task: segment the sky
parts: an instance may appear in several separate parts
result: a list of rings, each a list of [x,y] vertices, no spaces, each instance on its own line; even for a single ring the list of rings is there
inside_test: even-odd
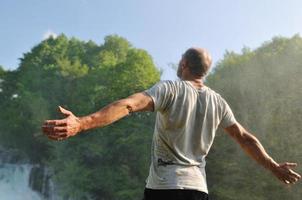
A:
[[[302,0],[213,0],[209,1],[199,0],[78,0],[0,0],[0,64],[6,69],[13,70],[18,67],[20,58],[34,46],[50,35],[56,35],[63,33],[69,37],[75,37],[85,41],[92,40],[98,44],[102,44],[105,35],[116,34],[125,38],[131,42],[133,46],[147,50],[152,57],[157,67],[164,70],[162,79],[175,79],[175,72],[170,68],[171,63],[177,64],[183,52],[190,47],[202,47],[208,49],[212,55],[214,64],[221,60],[226,50],[239,53],[243,47],[257,48],[264,42],[269,40],[276,36],[292,37],[293,35],[302,33]]]

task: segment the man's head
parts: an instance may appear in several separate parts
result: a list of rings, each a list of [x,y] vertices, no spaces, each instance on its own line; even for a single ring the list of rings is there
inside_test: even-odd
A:
[[[188,76],[192,76],[196,78],[201,78],[205,77],[210,68],[212,61],[212,59],[210,55],[205,49],[199,48],[189,48],[183,55],[181,60],[180,60],[177,72],[177,76],[182,79]]]

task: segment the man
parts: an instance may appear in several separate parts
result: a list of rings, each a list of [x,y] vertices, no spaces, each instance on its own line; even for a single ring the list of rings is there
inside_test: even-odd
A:
[[[203,84],[203,79],[209,70],[212,62],[209,54],[206,50],[198,48],[190,48],[184,54],[179,64],[177,75],[182,80],[176,81],[163,81],[158,83],[146,91],[134,94],[127,98],[116,101],[105,107],[99,111],[84,117],[77,117],[71,112],[59,106],[60,111],[66,115],[66,119],[52,120],[45,121],[43,128],[44,133],[51,139],[56,140],[62,140],[86,130],[98,127],[103,127],[116,121],[133,112],[146,111],[156,111],[157,115],[152,145],[152,160],[145,190],[144,197],[145,200],[176,199],[183,200],[197,200],[208,199],[205,169],[205,158],[213,142],[217,128],[221,127],[234,139],[238,142],[244,151],[261,165],[269,170],[281,181],[286,184],[294,184],[302,177],[297,173],[290,169],[298,165],[295,163],[277,163],[268,155],[256,137],[251,134],[240,125],[236,120],[230,108],[224,99],[218,94]]]

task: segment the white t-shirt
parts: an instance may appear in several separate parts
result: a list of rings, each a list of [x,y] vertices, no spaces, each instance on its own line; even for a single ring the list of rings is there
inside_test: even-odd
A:
[[[216,92],[205,86],[200,89],[196,89],[189,81],[162,81],[145,91],[153,100],[154,104],[154,111],[157,111],[155,127],[152,144],[151,155],[151,164],[149,174],[147,181],[146,188],[155,189],[192,189],[208,193],[205,170],[205,158],[213,142],[217,128],[220,127],[224,128],[232,125],[237,122],[230,108],[224,99]]]

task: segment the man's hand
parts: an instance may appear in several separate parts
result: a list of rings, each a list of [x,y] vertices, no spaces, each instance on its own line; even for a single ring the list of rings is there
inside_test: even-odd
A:
[[[297,166],[297,163],[291,163],[285,162],[287,163],[282,163],[276,166],[271,169],[272,173],[281,181],[286,184],[295,184],[301,177],[298,173],[294,172],[291,168],[293,168]]]
[[[66,116],[67,117],[63,119],[53,120],[46,120],[43,125],[42,129],[44,133],[49,139],[56,140],[60,140],[67,139],[68,137],[76,135],[77,133],[81,131],[81,128],[80,119],[73,114],[72,112],[65,109],[60,106],[59,105],[59,110],[62,114]]]

